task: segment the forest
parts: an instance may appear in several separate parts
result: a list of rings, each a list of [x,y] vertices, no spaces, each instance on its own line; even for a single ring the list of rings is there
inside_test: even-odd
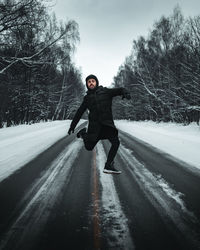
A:
[[[73,54],[80,39],[78,28],[78,24],[73,20],[69,20],[67,23],[59,22],[54,14],[49,14],[49,2],[38,0],[5,0],[0,2],[0,127],[22,124],[30,124],[35,122],[60,119],[70,119],[79,105],[83,96],[85,91],[82,82],[80,72],[73,63]]]
[[[167,17],[163,16],[159,20],[155,22],[147,37],[142,36],[133,41],[132,49],[129,55],[125,59],[124,63],[120,66],[113,82],[113,87],[125,87],[130,90],[132,98],[131,101],[125,102],[121,100],[114,102],[115,119],[144,120],[150,120],[158,122],[175,122],[182,123],[186,125],[192,122],[196,122],[199,126],[200,114],[200,16],[184,18],[179,6],[176,6],[171,15]]]
[[[78,23],[72,19],[67,22],[58,21],[55,14],[49,14],[49,1],[42,0],[0,0],[0,128],[21,124],[29,124],[42,121],[72,119],[83,98],[85,89],[80,70],[74,65],[73,58],[77,45],[80,40]],[[138,121],[143,120],[151,120],[157,122],[176,122],[186,124],[196,122],[199,126],[200,114],[200,16],[190,17],[184,17],[178,5],[169,17],[163,16],[155,22],[147,37],[142,36],[132,42],[132,48],[129,54],[120,66],[113,79],[112,87],[125,87],[130,91],[132,99],[128,101],[118,99],[113,101],[113,107],[114,119],[125,119]]]

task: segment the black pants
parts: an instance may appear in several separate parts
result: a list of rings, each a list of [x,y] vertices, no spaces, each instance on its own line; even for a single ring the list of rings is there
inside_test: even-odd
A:
[[[93,150],[93,149],[98,142],[100,140],[107,139],[110,141],[111,145],[111,147],[108,154],[107,161],[108,164],[112,162],[113,161],[115,157],[120,144],[120,142],[118,136],[118,131],[115,129],[109,126],[102,125],[101,128],[101,129],[96,141],[90,141],[88,138],[87,133],[83,135],[83,139],[84,143],[86,149],[90,151]]]

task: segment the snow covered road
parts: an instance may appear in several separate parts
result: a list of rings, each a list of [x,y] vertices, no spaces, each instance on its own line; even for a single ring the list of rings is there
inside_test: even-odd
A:
[[[0,228],[1,238],[0,249],[23,250],[92,249],[134,249],[145,250],[149,249],[178,250],[199,249],[200,245],[199,237],[200,233],[200,202],[199,198],[200,182],[199,169],[194,169],[170,157],[166,153],[156,149],[140,140],[120,131],[119,135],[121,143],[116,159],[116,167],[122,170],[122,174],[117,176],[109,175],[103,173],[104,162],[110,146],[108,141],[99,142],[96,148],[91,152],[84,149],[82,141],[73,135],[67,136],[60,140],[30,162],[11,175],[0,183],[0,199],[1,203],[0,210]]]
[[[67,135],[68,128],[71,122],[69,119],[65,121],[57,121],[42,123],[38,123],[30,125],[20,125],[18,126],[0,129],[0,182],[16,171],[32,160],[59,140]],[[200,144],[200,128],[195,124],[191,124],[188,126],[184,126],[180,124],[166,123],[143,122],[135,122],[123,120],[115,121],[118,128],[126,132],[163,151],[177,158],[177,160],[185,162],[195,167],[200,169],[200,156],[199,152]],[[86,121],[81,119],[79,125]]]

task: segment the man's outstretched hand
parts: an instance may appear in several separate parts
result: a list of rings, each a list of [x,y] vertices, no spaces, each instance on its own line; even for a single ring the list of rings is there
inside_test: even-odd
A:
[[[68,131],[69,136],[71,133],[74,133],[74,129],[70,127]]]
[[[130,100],[131,98],[130,92],[126,89],[124,89],[123,92],[122,99],[126,98],[126,99]]]

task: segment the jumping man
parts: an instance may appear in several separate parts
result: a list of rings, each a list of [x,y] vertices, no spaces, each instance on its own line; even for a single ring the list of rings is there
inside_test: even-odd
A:
[[[99,86],[99,81],[95,75],[89,75],[86,79],[86,86],[88,90],[85,95],[82,103],[78,109],[72,121],[69,129],[68,134],[74,133],[74,130],[76,126],[83,114],[88,108],[89,112],[89,121],[88,130],[85,128],[81,129],[77,134],[77,137],[83,139],[86,150],[93,150],[93,149],[99,140],[107,139],[110,141],[111,145],[105,165],[103,173],[112,173],[119,174],[122,172],[115,169],[114,164],[114,159],[116,155],[120,142],[118,136],[118,131],[114,124],[112,113],[112,98],[116,96],[121,96],[124,98],[131,99],[130,93],[124,88],[112,88],[112,89],[101,86]]]

